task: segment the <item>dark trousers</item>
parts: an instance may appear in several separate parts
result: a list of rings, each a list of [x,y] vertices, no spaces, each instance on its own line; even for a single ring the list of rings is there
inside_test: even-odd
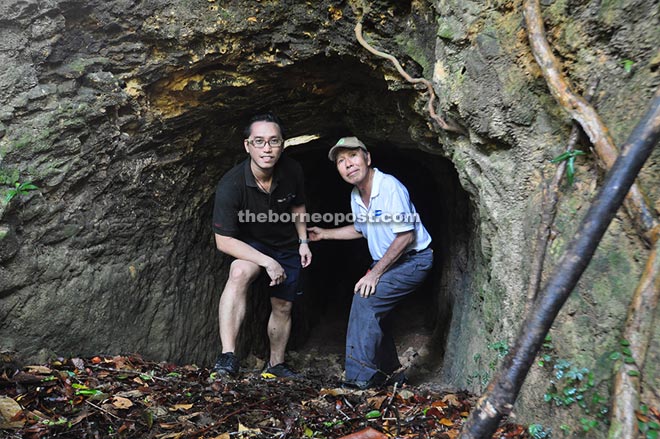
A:
[[[431,270],[433,259],[433,253],[430,248],[417,253],[403,256],[380,278],[375,294],[365,298],[356,293],[353,298],[347,330],[345,371],[347,381],[367,381],[377,372],[389,375],[400,366],[395,344],[392,336],[387,332],[383,326],[384,321],[397,304],[422,284]]]

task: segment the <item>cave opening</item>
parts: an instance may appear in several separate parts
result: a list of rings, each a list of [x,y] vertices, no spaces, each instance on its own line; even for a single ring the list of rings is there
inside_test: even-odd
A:
[[[474,240],[470,197],[461,185],[453,163],[441,155],[442,150],[425,116],[414,109],[418,92],[411,87],[390,87],[381,72],[350,57],[337,58],[319,56],[283,69],[263,71],[257,84],[232,90],[237,98],[220,105],[207,98],[216,111],[197,116],[198,138],[187,159],[192,171],[187,174],[190,185],[184,185],[190,219],[180,230],[175,246],[190,259],[198,262],[182,269],[204,286],[193,302],[177,301],[178,312],[194,317],[186,323],[177,323],[179,337],[173,350],[178,361],[194,360],[210,364],[219,348],[216,304],[226,278],[230,260],[213,249],[210,221],[215,185],[222,175],[246,157],[242,148],[242,129],[252,114],[273,110],[283,120],[288,136],[317,135],[318,139],[286,148],[285,153],[300,162],[305,172],[307,207],[309,213],[350,213],[350,186],[342,180],[327,156],[327,150],[343,135],[356,135],[369,146],[374,166],[397,177],[407,188],[424,224],[432,236],[435,259],[433,271],[423,286],[397,308],[391,322],[400,353],[408,365],[418,364],[420,372],[436,370],[441,365],[455,302],[464,293]],[[294,323],[289,349],[300,354],[342,353],[353,286],[371,262],[365,240],[312,243],[314,259],[305,276],[305,294],[294,309]],[[246,314],[259,317],[244,321],[238,345],[242,356],[252,353],[263,358],[267,352],[266,326],[268,302],[253,295]],[[194,137],[181,128],[192,123],[193,114],[189,112],[169,123],[171,132],[184,132],[183,138]],[[233,93],[224,89],[223,96]],[[192,247],[205,250],[188,251]],[[187,294],[183,285],[180,294]],[[195,335],[190,335],[191,324]]]

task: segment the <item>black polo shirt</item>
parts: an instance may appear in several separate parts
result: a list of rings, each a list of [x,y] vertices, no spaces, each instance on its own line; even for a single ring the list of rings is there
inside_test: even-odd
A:
[[[291,207],[304,204],[304,176],[301,166],[295,161],[287,157],[281,156],[274,169],[271,193],[267,194],[259,188],[251,171],[249,158],[228,171],[219,182],[216,191],[213,219],[213,231],[217,234],[245,240],[255,239],[272,247],[294,248],[299,243],[294,221],[291,217]]]

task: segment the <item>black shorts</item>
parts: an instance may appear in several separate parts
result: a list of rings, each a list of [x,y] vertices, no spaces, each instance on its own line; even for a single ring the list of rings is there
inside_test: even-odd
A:
[[[252,241],[245,241],[246,243],[260,252],[275,259],[283,268],[286,274],[286,278],[284,282],[278,285],[272,286],[268,286],[270,296],[292,302],[299,296],[303,294],[299,287],[302,268],[300,255],[297,250],[276,248],[269,246],[258,241],[250,240]],[[270,278],[266,275],[270,283]]]

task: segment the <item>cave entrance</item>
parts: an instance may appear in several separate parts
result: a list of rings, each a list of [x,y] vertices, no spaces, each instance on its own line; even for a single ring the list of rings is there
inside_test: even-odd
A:
[[[196,180],[186,187],[193,193],[204,192],[209,196],[196,212],[199,223],[197,238],[191,240],[187,231],[182,238],[185,246],[207,247],[213,240],[208,227],[212,210],[214,185],[232,166],[245,159],[242,129],[252,115],[272,110],[283,120],[287,138],[317,134],[316,140],[288,147],[285,153],[302,163],[306,178],[307,206],[309,213],[349,213],[350,186],[343,181],[327,157],[328,149],[342,136],[355,135],[365,142],[371,152],[374,166],[395,176],[405,184],[426,227],[432,235],[435,260],[433,272],[425,284],[396,309],[392,328],[401,353],[433,372],[441,365],[455,303],[466,293],[471,267],[475,266],[475,238],[470,198],[461,186],[453,163],[442,156],[443,149],[425,114],[419,92],[410,86],[389,82],[383,71],[365,64],[355,57],[316,56],[283,68],[263,66],[249,87],[225,89],[215,97],[207,97],[208,112],[185,113],[170,128],[184,134],[181,125],[193,124],[199,131],[199,141],[193,149]],[[313,243],[314,260],[308,272],[304,297],[296,306],[289,351],[305,355],[324,352],[342,355],[353,286],[371,263],[365,240]],[[197,304],[185,303],[185,313],[200,318],[199,306],[205,306],[196,339],[186,338],[187,328],[180,329],[182,359],[193,358],[205,364],[212,362],[220,345],[217,335],[217,308],[207,304],[216,303],[229,267],[228,258],[215,259],[217,251],[208,264]],[[239,354],[254,353],[261,357],[267,353],[266,325],[268,301],[248,305],[247,315],[256,310],[262,320],[245,322],[238,348]]]

